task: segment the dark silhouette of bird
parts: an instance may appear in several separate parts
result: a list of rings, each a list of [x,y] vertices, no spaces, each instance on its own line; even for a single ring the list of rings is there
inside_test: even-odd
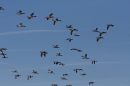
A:
[[[111,27],[109,26],[113,27],[115,25],[111,24],[107,24],[107,30]]]
[[[15,26],[20,27],[27,27],[23,25],[22,24],[22,23],[19,24]]]
[[[72,25],[67,26],[66,24],[66,28],[73,28]]]
[[[82,59],[90,59],[86,56],[88,55],[86,53],[85,56],[82,56]]]
[[[18,77],[22,75],[16,74],[15,77],[16,80],[17,78]]]
[[[97,38],[97,42],[101,39],[103,39],[103,37],[99,36],[100,37],[95,37]]]
[[[63,80],[67,80],[67,78],[63,77],[60,78]]]
[[[72,36],[73,31],[79,31],[76,29],[72,28],[68,29],[72,31],[70,33]]]
[[[102,34],[106,34],[106,32],[99,32],[99,36],[102,36]]]
[[[95,83],[91,81],[90,83],[89,81],[89,85]]]
[[[75,36],[79,36],[81,35],[75,34],[73,35]]]
[[[50,18],[54,18],[54,16],[51,16],[54,14],[52,13],[47,16],[45,17],[48,21]]]
[[[30,19],[38,16],[34,16],[34,12],[30,14],[31,15],[26,18]]]
[[[63,76],[69,76],[69,74],[63,74]]]
[[[49,75],[50,74],[54,74],[54,72],[49,69],[48,70]]]
[[[85,74],[87,73],[84,73],[80,75],[84,76],[87,75]]]
[[[99,32],[97,27],[95,30],[92,29],[93,32]]]
[[[19,15],[24,14],[26,13],[23,13],[20,9],[17,13]]]
[[[46,57],[47,52],[46,51],[42,51],[40,52],[41,54],[41,58],[42,56]]]
[[[33,76],[29,75],[27,76],[27,80],[31,79]]]
[[[33,70],[33,72],[31,73],[36,74],[40,74],[38,72]]]
[[[11,71],[14,73],[18,73],[18,71],[16,70]]]
[[[57,21],[62,21],[57,18],[56,19],[52,19],[54,26]]]
[[[70,38],[67,38],[68,41],[71,42],[71,40],[74,40]]]
[[[57,45],[53,45],[53,48],[61,48]]]
[[[0,10],[4,10],[4,8],[2,7],[0,7]]]
[[[56,56],[62,56],[61,53],[56,53]]]
[[[97,61],[96,60],[92,60],[92,64],[95,64]]]

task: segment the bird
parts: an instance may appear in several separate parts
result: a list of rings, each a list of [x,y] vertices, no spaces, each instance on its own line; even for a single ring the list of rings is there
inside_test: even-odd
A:
[[[16,80],[17,78],[18,77],[22,75],[16,74],[15,77]]]
[[[53,45],[53,48],[61,48],[57,45]]]
[[[4,8],[2,7],[0,7],[0,10],[4,10]]]
[[[85,56],[82,56],[82,59],[90,59],[86,56],[88,55],[86,53]]]
[[[20,27],[27,27],[23,25],[22,24],[22,23],[19,24],[15,26]]]
[[[84,73],[80,75],[84,76],[87,75],[85,74],[87,73]]]
[[[57,55],[55,56],[62,56],[61,53],[56,53]]]
[[[48,70],[49,75],[50,74],[54,74],[54,72],[49,69]]]
[[[89,85],[95,83],[91,81],[90,80]]]
[[[96,60],[92,60],[92,64],[95,64],[97,61]]]
[[[56,84],[52,84],[52,86],[59,86]]]
[[[93,32],[99,32],[97,27],[95,30],[92,29]]]
[[[97,38],[97,42],[100,40],[98,39],[103,39],[103,37],[99,36],[100,37],[95,37]]]
[[[63,77],[60,78],[63,80],[67,80],[67,78]]]
[[[106,34],[106,32],[99,32],[99,36],[102,36],[102,34]]]
[[[69,76],[69,74],[63,74],[63,76]]]
[[[36,74],[40,74],[38,72],[33,70],[33,72],[31,73]]]
[[[78,49],[77,51],[79,52],[83,52],[83,51]]]
[[[41,58],[42,56],[46,57],[47,52],[46,51],[42,51],[40,52],[41,54]]]
[[[23,13],[20,9],[17,13],[19,15],[24,14],[26,13]]]
[[[29,19],[36,17],[38,16],[34,16],[34,12],[30,14],[31,15],[26,17]]]
[[[79,49],[74,48],[71,48],[71,50],[77,50]]]
[[[54,61],[53,63],[57,65],[62,62]]]
[[[54,18],[54,16],[51,16],[54,14],[52,13],[47,16],[45,17],[48,21],[50,18]]]
[[[56,19],[52,19],[54,26],[57,21],[62,21],[57,18]]]
[[[77,70],[79,70],[83,71],[84,70],[80,68]]]
[[[78,69],[72,69],[77,73],[78,71]]]
[[[71,42],[71,40],[74,40],[70,38],[67,38],[68,41]]]
[[[59,62],[59,66],[60,65],[64,66],[66,64]]]
[[[72,28],[68,29],[72,31],[70,33],[72,36],[73,31],[79,31],[76,29]]]
[[[11,72],[16,73],[17,73],[17,70],[14,70]]]
[[[75,34],[73,35],[75,36],[79,36],[81,35]]]
[[[29,75],[27,76],[27,80],[31,79],[33,76]]]
[[[109,26],[113,27],[115,25],[111,24],[107,24],[107,30],[111,27]]]
[[[68,25],[68,27],[66,24],[66,28],[73,28],[72,25]]]

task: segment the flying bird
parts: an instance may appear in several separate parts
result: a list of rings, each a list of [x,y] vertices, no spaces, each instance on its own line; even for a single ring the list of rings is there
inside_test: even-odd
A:
[[[47,52],[46,51],[42,51],[40,52],[41,54],[41,58],[42,56],[46,57]]]
[[[38,16],[34,16],[34,12],[30,14],[31,15],[26,18],[30,19]]]
[[[102,36],[102,34],[106,34],[106,32],[99,32],[99,36]]]
[[[22,75],[16,74],[15,77],[16,80],[17,78],[18,77]]]
[[[16,73],[17,73],[17,70],[14,70],[11,72]]]
[[[70,33],[72,36],[73,31],[79,31],[76,29],[72,28],[68,29],[72,31]]]
[[[74,48],[71,48],[71,50],[77,50],[79,49]]]
[[[84,76],[87,75],[85,74],[87,73],[84,73],[80,75]]]
[[[79,36],[81,35],[75,34],[73,35],[75,36]]]
[[[23,25],[22,24],[22,23],[19,24],[15,26],[20,27],[27,27]]]
[[[115,25],[111,24],[107,24],[107,30],[111,27],[109,26],[113,27]]]
[[[103,37],[99,36],[100,37],[95,37],[97,38],[97,42],[101,39],[103,39]]]
[[[27,76],[27,80],[31,79],[33,76],[29,75]]]
[[[0,7],[0,10],[4,10],[4,8],[2,7]]]
[[[56,56],[62,56],[61,53],[56,53]]]
[[[60,78],[63,80],[67,80],[67,78],[63,77]]]
[[[49,69],[48,70],[49,75],[50,74],[54,74],[54,72]]]
[[[70,38],[67,38],[68,41],[71,42],[71,40],[74,40]]]
[[[99,32],[97,27],[95,30],[92,29],[93,32]]]
[[[63,76],[69,76],[69,74],[63,74]]]
[[[90,59],[86,56],[88,55],[86,53],[85,56],[82,56],[82,59]]]
[[[83,52],[83,51],[78,49],[77,51],[79,52]]]
[[[57,45],[53,45],[53,48],[61,48]]]
[[[67,26],[66,24],[66,28],[73,28],[72,25]]]
[[[47,16],[45,17],[48,21],[50,18],[54,18],[54,16],[51,16],[54,14],[52,13]]]
[[[92,60],[92,64],[95,64],[97,61],[96,60]]]
[[[40,74],[38,72],[33,70],[33,72],[31,73],[36,74]]]
[[[56,19],[52,19],[54,26],[57,21],[62,21],[57,18]]]
[[[24,14],[26,13],[23,13],[20,9],[17,13],[19,15]]]
[[[91,81],[90,83],[89,81],[89,85],[95,83]]]

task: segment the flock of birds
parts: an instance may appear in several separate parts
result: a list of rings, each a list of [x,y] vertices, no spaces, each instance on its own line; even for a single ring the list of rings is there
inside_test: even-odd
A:
[[[95,29],[91,31],[94,32],[98,32],[99,34],[98,38],[97,36],[96,39],[97,37],[97,42],[104,37],[101,36],[107,32],[102,32],[98,31],[98,28]],[[70,36],[71,34],[72,36],[74,31],[79,31],[71,26],[73,25],[66,25],[66,29],[67,27],[70,31]],[[0,55],[4,56],[1,58],[9,58],[5,56],[6,54],[4,52],[4,50],[8,50],[5,48],[0,48],[1,55],[0,53]],[[43,56],[46,57],[48,53],[46,52],[48,51],[40,51],[40,56],[43,57]],[[36,17],[38,17],[33,14],[35,13],[32,13],[28,16],[26,17],[29,19],[31,19]],[[56,65],[60,65],[64,66],[65,64],[61,62],[57,61],[52,62]],[[51,19],[49,18],[54,18],[53,13],[52,13],[45,17],[46,19],[47,20]],[[65,76],[69,76],[70,75],[66,73],[62,75],[64,76],[63,77],[60,78],[63,80],[67,80],[67,78]],[[52,19],[54,25],[57,23],[55,22],[62,21],[57,18],[54,19]],[[83,52],[82,50],[75,48],[71,48],[71,50],[74,50],[78,52]],[[83,71],[83,69],[77,68],[76,69],[72,69],[77,73],[79,71]],[[89,58],[88,57],[86,53],[84,56],[81,56],[83,60],[84,59],[91,59]],[[26,14],[22,12],[22,10],[20,10],[16,13],[19,15]],[[27,27],[21,23],[15,26],[19,27]],[[115,26],[112,24],[107,24],[107,30],[111,27]],[[49,69],[48,68],[48,73],[51,74],[55,74],[54,71],[53,71]],[[27,80],[31,79],[33,76],[31,75],[27,75]],[[71,38],[67,38],[66,40],[70,42],[74,39]],[[16,79],[22,75],[16,74],[15,76],[15,80]],[[61,48],[57,45],[53,45],[53,48]],[[37,71],[33,70],[32,73],[35,74],[39,74]],[[60,53],[56,53],[56,56],[62,56],[62,54]],[[91,64],[95,64],[97,61],[95,60],[90,61],[93,63]],[[16,70],[11,71],[14,73],[18,73],[18,71]],[[91,81],[90,80],[89,85],[94,83],[95,82]],[[84,76],[87,74],[85,73],[80,74],[83,76]],[[4,10],[4,8],[2,7],[0,7],[0,10]],[[56,84],[52,84],[52,86],[59,86]],[[79,36],[81,35],[75,34],[74,35],[74,36]],[[65,86],[73,86],[69,84],[67,85]]]

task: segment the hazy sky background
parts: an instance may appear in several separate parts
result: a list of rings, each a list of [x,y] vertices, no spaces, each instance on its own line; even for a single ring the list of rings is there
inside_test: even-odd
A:
[[[89,81],[95,82],[93,86],[130,86],[130,24],[130,10],[129,12],[130,4],[130,0],[68,0],[1,0],[0,5],[6,10],[0,10],[0,24],[1,28],[0,35],[0,41],[1,48],[8,48],[4,52],[8,58],[4,59],[1,55],[0,64],[0,86],[51,86],[51,84],[58,84],[58,86],[65,86],[68,84],[75,86],[88,86]],[[108,33],[103,34],[104,39],[99,40],[99,42],[96,41],[96,37],[100,34],[92,32],[92,28],[93,29],[98,27],[99,31],[104,31]],[[44,18],[53,12],[53,16],[61,20],[61,22],[56,22],[56,25],[53,25],[52,19],[47,20]],[[79,30],[74,32],[74,34],[78,34],[81,36],[77,37],[70,35],[70,30],[66,29],[66,25],[70,25]],[[10,72],[16,69],[21,76],[15,80],[15,73]],[[45,51],[49,52],[46,57],[40,57],[40,51]],[[55,65],[54,66],[53,61],[59,61],[65,64],[65,66]],[[61,80],[62,74],[67,73],[70,75],[65,77],[69,80]],[[90,59],[84,60],[80,57],[87,53]],[[72,48],[77,48],[82,50],[84,52],[78,52],[69,50]],[[27,18],[33,11],[36,18],[29,19]],[[75,68],[81,68],[84,70],[76,73],[72,70]],[[21,28],[15,27],[20,23],[22,23],[27,27]],[[20,15],[15,14],[20,10],[21,10],[26,14]],[[114,24],[114,27],[110,27],[108,31],[106,28],[108,24]],[[36,70],[40,74],[36,75],[32,74],[32,70]],[[56,73],[54,74],[48,74],[48,68]],[[34,77],[27,81],[27,75],[33,75]],[[72,42],[65,41],[68,37],[73,38]],[[59,45],[60,49],[54,49],[52,45]],[[55,53],[60,53],[64,56],[58,58]],[[94,65],[91,64],[91,60],[97,60],[97,63]],[[81,76],[82,73],[86,73],[86,76]]]

